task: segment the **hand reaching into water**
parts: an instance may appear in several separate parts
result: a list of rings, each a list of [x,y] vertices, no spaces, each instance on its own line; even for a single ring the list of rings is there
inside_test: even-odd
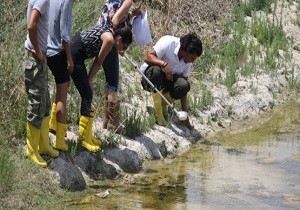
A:
[[[194,126],[192,126],[189,120],[189,118],[185,119],[187,120],[181,121],[182,125],[183,123],[189,130],[193,130],[194,128]]]

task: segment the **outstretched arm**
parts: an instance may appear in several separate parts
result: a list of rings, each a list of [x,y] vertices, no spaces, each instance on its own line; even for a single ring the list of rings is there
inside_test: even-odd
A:
[[[120,22],[129,11],[132,4],[132,0],[125,0],[119,9],[117,10],[112,19],[113,28],[117,27],[118,26]]]
[[[111,49],[112,49],[114,41],[114,38],[111,32],[103,32],[105,33],[101,34],[100,38],[102,42],[101,48],[98,55],[95,59],[92,66],[88,77],[90,85],[92,84],[92,81],[94,77],[99,70],[105,58]]]

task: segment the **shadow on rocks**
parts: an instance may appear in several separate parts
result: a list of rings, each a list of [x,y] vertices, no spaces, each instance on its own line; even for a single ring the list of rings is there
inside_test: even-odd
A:
[[[77,166],[75,164],[73,157],[68,154],[64,152],[60,152],[60,153],[59,157],[53,159],[50,164],[49,168],[55,171],[59,174],[60,180],[60,187],[71,191],[80,191],[85,189],[86,187],[86,182],[81,172]]]
[[[116,164],[125,172],[128,173],[137,173],[141,171],[142,167],[142,162],[135,151],[130,150],[127,148],[123,149],[117,148],[107,148],[102,154],[101,152],[102,157],[107,159]]]
[[[163,141],[160,143],[156,143],[150,138],[143,135],[140,136],[135,138],[135,140],[142,144],[146,149],[149,154],[150,154],[152,160],[153,159],[160,159],[162,155],[162,157],[166,157],[167,155],[167,148],[165,144],[165,141]]]
[[[177,135],[183,137],[187,139],[192,143],[196,143],[203,138],[203,137],[199,131],[195,129],[190,130],[176,117],[175,116],[173,120],[173,124],[169,124],[168,127],[171,130]]]
[[[95,153],[93,154],[87,151],[83,151],[74,157],[75,162],[90,178],[95,180],[112,179],[117,178],[118,174],[117,170],[111,165],[106,163],[102,158],[100,153]]]

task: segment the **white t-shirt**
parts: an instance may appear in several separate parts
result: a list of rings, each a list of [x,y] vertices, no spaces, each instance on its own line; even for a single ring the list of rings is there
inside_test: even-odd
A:
[[[168,35],[166,35],[159,39],[153,48],[154,48],[158,58],[167,62],[171,66],[173,74],[183,75],[181,76],[185,77],[189,76],[192,63],[185,63],[183,59],[179,60],[178,56],[178,52],[180,47],[180,38]],[[148,64],[144,63],[140,68],[141,71],[144,72],[148,66]]]

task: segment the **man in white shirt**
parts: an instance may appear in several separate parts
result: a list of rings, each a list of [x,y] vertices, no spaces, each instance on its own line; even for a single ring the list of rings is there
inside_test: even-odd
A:
[[[154,85],[159,90],[163,90],[163,94],[168,100],[171,103],[178,99],[181,99],[182,110],[187,112],[187,94],[190,89],[190,85],[188,81],[188,78],[192,64],[202,53],[202,43],[198,36],[194,33],[189,33],[179,38],[177,37],[167,35],[160,38],[153,48],[146,55],[144,60],[145,62],[140,69],[145,75]],[[154,92],[152,94],[154,103],[156,119],[158,124],[163,126],[167,125],[164,115],[166,115],[166,104],[158,93]],[[142,80],[142,86],[147,91],[153,91],[151,87],[144,78]],[[193,127],[190,123],[188,118],[183,122],[189,129],[193,129]]]

